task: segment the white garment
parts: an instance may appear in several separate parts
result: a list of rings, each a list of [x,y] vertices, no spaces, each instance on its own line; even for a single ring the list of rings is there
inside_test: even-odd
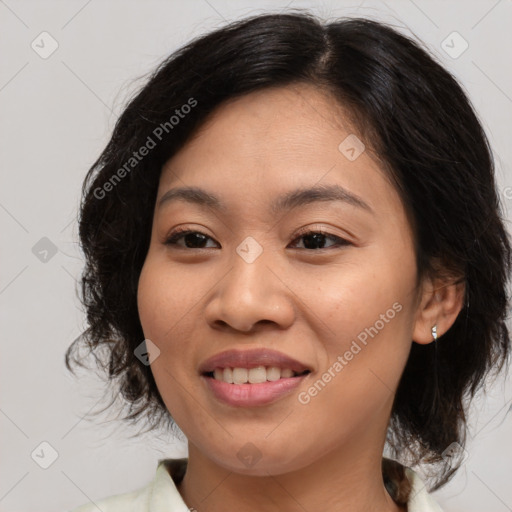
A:
[[[195,509],[189,509],[183,500],[176,486],[183,476],[186,468],[187,459],[160,459],[158,463],[155,477],[149,484],[134,491],[104,498],[96,502],[91,502],[75,508],[70,512],[188,512]],[[418,474],[409,468],[405,468],[406,475],[412,486],[409,500],[407,506],[409,512],[442,512],[441,508],[428,493],[424,483]]]

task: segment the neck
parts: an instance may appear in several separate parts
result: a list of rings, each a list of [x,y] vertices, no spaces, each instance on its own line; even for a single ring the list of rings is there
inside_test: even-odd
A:
[[[381,467],[383,450],[375,451],[373,455],[362,452],[354,447],[343,446],[343,450],[332,451],[308,465],[292,472],[276,475],[258,476],[246,475],[234,472],[220,466],[203,454],[190,442],[187,471],[178,489],[187,506],[202,512],[219,512],[232,509],[241,512],[252,512],[256,510],[264,510],[268,512],[295,512],[300,509],[310,512],[338,512],[343,509],[353,512],[406,512],[406,507],[400,507],[391,499],[384,486]]]

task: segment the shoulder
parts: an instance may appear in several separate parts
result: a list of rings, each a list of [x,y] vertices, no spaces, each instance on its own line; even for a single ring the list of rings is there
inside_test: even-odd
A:
[[[71,510],[70,512],[166,512],[188,510],[181,498],[176,486],[184,474],[186,466],[186,459],[160,459],[158,463],[156,473],[153,478],[148,484],[133,491],[111,496],[84,504]]]
[[[99,500],[89,502],[71,510],[70,512],[141,512],[149,510],[149,496],[150,484],[135,491],[110,496]]]
[[[440,506],[429,493],[425,483],[419,475],[419,474],[414,471],[411,468],[405,467],[405,473],[408,479],[411,484],[411,488],[407,505],[409,512],[444,512]]]
[[[383,477],[385,485],[389,493],[395,502],[402,506],[406,505],[408,512],[442,512],[441,508],[429,493],[425,483],[418,473],[408,467],[403,465],[397,461],[383,457],[382,464]]]

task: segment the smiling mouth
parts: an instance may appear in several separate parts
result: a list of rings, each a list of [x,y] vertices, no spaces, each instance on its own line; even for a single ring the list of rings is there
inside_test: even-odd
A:
[[[251,369],[237,367],[233,368],[229,367],[223,368],[216,368],[215,371],[202,373],[206,377],[230,384],[240,385],[245,384],[258,384],[268,382],[274,382],[279,380],[300,377],[310,373],[310,369],[299,373],[287,368],[271,367],[259,366]]]

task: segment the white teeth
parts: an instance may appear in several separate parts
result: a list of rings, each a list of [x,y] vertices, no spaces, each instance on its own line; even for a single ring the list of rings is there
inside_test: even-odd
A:
[[[266,370],[264,366],[253,368],[248,370],[248,382],[252,384],[266,382],[267,378],[266,374]]]
[[[289,378],[295,376],[294,371],[288,368],[270,367],[259,366],[251,369],[243,368],[216,368],[213,373],[214,379],[228,383],[235,384],[241,384],[250,383],[252,384],[263,383],[267,381],[276,381],[282,378]]]
[[[233,383],[236,384],[242,384],[247,382],[248,374],[248,370],[245,368],[233,368]]]
[[[280,368],[276,367],[271,367],[266,369],[266,376],[267,380],[271,381],[275,381],[279,380],[281,376],[281,372]]]
[[[233,372],[232,368],[225,368],[223,374],[223,380],[228,383],[233,383]]]

